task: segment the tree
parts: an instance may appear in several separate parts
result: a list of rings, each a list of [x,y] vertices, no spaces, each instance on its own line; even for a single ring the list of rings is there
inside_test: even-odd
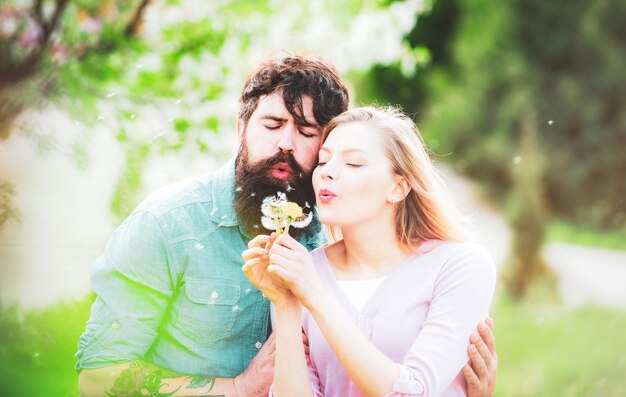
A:
[[[35,0],[30,9],[8,6],[4,6],[1,10],[4,28],[0,40],[0,139],[5,139],[10,133],[12,124],[26,104],[29,98],[25,95],[20,95],[20,90],[25,85],[22,83],[34,77],[46,60],[53,35],[59,27],[63,14],[67,7],[68,0],[59,0],[53,3],[53,10],[49,18],[44,15],[42,0]],[[40,85],[45,93],[48,87],[47,81],[39,81]],[[42,75],[41,80],[46,79]]]
[[[626,158],[622,153],[626,143],[626,113],[619,111],[626,103],[626,40],[626,28],[620,18],[626,11],[626,1],[620,0],[610,2],[518,0],[507,2],[457,0],[458,16],[452,6],[434,2],[433,13],[420,16],[414,30],[428,48],[448,48],[446,62],[433,62],[415,76],[391,85],[396,87],[404,85],[415,89],[389,91],[388,101],[403,103],[410,112],[416,112],[426,139],[435,152],[448,155],[458,170],[485,184],[502,203],[507,202],[519,193],[517,186],[519,182],[513,163],[529,112],[536,121],[537,145],[545,155],[546,163],[540,178],[545,191],[545,210],[556,218],[600,229],[624,228],[626,224]],[[444,28],[445,22],[438,24],[422,23],[430,18],[436,19],[444,14],[449,22],[460,21],[456,28],[448,28],[439,36],[447,43],[434,46],[427,40]],[[434,13],[438,7],[446,12]]]
[[[28,6],[20,2],[0,6],[3,23],[0,33],[0,143],[8,138],[21,114],[28,109],[44,107],[49,100],[58,97],[63,85],[63,71],[71,68],[78,62],[94,53],[99,57],[106,56],[123,42],[112,38],[119,37],[131,38],[139,35],[143,13],[150,0],[142,0],[135,5],[131,2],[99,1],[78,1],[71,5],[69,0],[58,0],[52,1],[34,0]],[[0,180],[0,227],[10,218],[16,218],[18,212],[12,201],[14,193],[11,183]],[[67,16],[68,12],[75,15]]]
[[[550,219],[550,215],[546,208],[544,178],[546,159],[538,144],[538,131],[536,118],[533,110],[528,109],[523,112],[521,123],[520,142],[518,146],[518,153],[513,160],[512,183],[512,188],[507,200],[507,213],[510,225],[513,231],[512,248],[505,269],[503,278],[508,292],[514,299],[519,300],[534,295],[538,298],[543,299],[554,296],[556,292],[556,286],[554,277],[541,255],[542,249]]]
[[[92,51],[102,52],[106,49],[110,51],[114,47],[109,35],[105,33],[104,24],[109,29],[117,28],[120,24],[112,18],[121,13],[128,13],[128,8],[132,11],[123,26],[123,36],[134,37],[140,32],[142,14],[150,0],[138,1],[136,7],[121,6],[121,2],[109,1],[102,2],[90,1],[80,1],[68,8],[69,0],[58,0],[52,1],[34,0],[29,6],[21,5],[3,5],[0,10],[5,25],[0,36],[0,139],[6,139],[10,133],[12,125],[23,109],[56,93],[58,86],[58,74],[55,69],[62,67],[69,62],[76,62]],[[76,18],[63,18],[69,9],[76,13]]]
[[[125,153],[127,166],[112,201],[112,212],[123,219],[145,193],[141,189],[145,165],[156,157],[194,158],[199,155],[210,155],[221,160],[232,150],[228,137],[234,125],[237,96],[246,74],[261,60],[281,49],[322,55],[331,60],[345,75],[356,76],[377,63],[386,64],[402,59],[407,70],[411,69],[416,55],[402,39],[423,7],[421,1],[411,0],[382,5],[378,0],[302,3],[286,1],[260,2],[251,0],[215,2],[173,0],[124,2],[115,0],[62,2],[43,2],[43,14],[48,15],[46,4],[59,10],[54,24],[48,24],[50,33],[45,41],[34,34],[39,59],[28,74],[23,74],[0,90],[3,110],[11,108],[4,116],[5,134],[27,131],[29,121],[17,117],[18,113],[52,107],[62,109],[87,127],[102,126],[112,132]],[[20,37],[38,29],[36,9],[42,2],[24,6],[16,1],[13,5],[3,6],[3,12],[11,15],[13,30],[2,37],[2,46],[12,61],[1,70],[6,79],[28,58],[19,44]],[[71,144],[77,154],[75,161],[81,167],[89,167],[81,139]],[[345,43],[345,46],[328,46],[330,42]],[[147,28],[141,32],[142,18]]]
[[[463,3],[465,16],[456,40],[457,69],[452,80],[436,94],[440,116],[429,116],[432,127],[445,149],[459,154],[458,163],[467,173],[487,182],[503,193],[509,190],[512,178],[509,165],[519,134],[518,126],[524,116],[515,97],[520,90],[528,91],[529,107],[536,110],[540,145],[549,156],[545,174],[545,182],[548,208],[558,216],[608,229],[623,227],[626,214],[626,185],[621,177],[626,170],[626,159],[620,152],[626,141],[626,115],[616,110],[626,101],[626,79],[621,71],[626,67],[626,44],[621,38],[626,33],[624,26],[616,16],[626,11],[626,1],[592,3],[578,0],[553,2],[517,1],[492,6],[491,1],[483,1],[483,7]],[[485,168],[502,170],[493,173]]]

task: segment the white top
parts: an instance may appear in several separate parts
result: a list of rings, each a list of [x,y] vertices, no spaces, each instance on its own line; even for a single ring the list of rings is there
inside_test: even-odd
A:
[[[386,277],[384,276],[379,278],[364,280],[337,280],[341,290],[358,311],[361,311],[369,299],[375,292]]]
[[[367,339],[398,366],[398,376],[388,397],[466,397],[466,385],[461,369],[468,361],[467,349],[470,335],[487,315],[495,284],[495,267],[490,256],[482,247],[472,244],[435,241],[428,241],[389,273],[359,311],[344,294],[322,246],[311,253],[316,270],[325,286],[335,297],[337,304],[341,304]],[[309,373],[315,397],[362,397],[326,340],[311,314],[305,309],[303,313],[303,328],[309,340]]]

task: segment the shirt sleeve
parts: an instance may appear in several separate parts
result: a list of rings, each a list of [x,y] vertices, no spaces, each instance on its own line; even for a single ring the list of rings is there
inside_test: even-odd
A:
[[[495,267],[489,254],[482,247],[467,244],[467,248],[453,254],[443,266],[435,281],[432,299],[427,317],[417,337],[402,363],[398,363],[398,377],[394,383],[392,391],[386,396],[439,396],[450,386],[468,360],[467,350],[470,334],[474,332],[479,322],[485,320],[495,287]]]
[[[157,336],[157,331],[163,319],[173,293],[172,260],[166,244],[165,237],[156,216],[148,212],[141,211],[132,214],[114,233],[109,240],[103,254],[94,265],[91,276],[92,288],[97,295],[85,331],[80,338],[78,346],[76,369],[95,368],[116,364],[142,358],[147,352]]]

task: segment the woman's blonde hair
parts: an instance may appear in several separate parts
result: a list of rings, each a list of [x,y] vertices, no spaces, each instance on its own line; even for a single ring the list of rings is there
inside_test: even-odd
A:
[[[414,122],[399,109],[395,107],[367,106],[346,111],[331,120],[322,133],[322,144],[337,126],[350,123],[360,123],[372,126],[382,134],[385,143],[387,155],[392,164],[394,173],[404,178],[410,186],[410,190],[406,197],[398,203],[395,218],[397,236],[401,244],[411,247],[415,247],[426,240],[444,240],[459,241],[463,239],[464,233],[461,219],[446,188],[433,164],[420,134]],[[333,231],[333,237],[337,236]]]

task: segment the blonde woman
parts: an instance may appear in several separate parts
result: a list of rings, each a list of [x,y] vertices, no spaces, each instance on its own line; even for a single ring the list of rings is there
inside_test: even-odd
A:
[[[243,270],[251,281],[272,301],[277,340],[274,382],[271,393],[277,397],[306,396],[346,397],[356,396],[465,396],[467,392],[462,370],[468,361],[467,344],[474,329],[487,315],[495,284],[495,270],[492,259],[481,247],[463,241],[459,221],[432,164],[414,123],[395,108],[364,107],[348,111],[333,119],[324,130],[318,165],[312,174],[319,217],[329,227],[340,231],[342,239],[311,252],[285,233],[268,244],[271,236],[260,236],[252,240],[243,255],[246,260]],[[308,338],[308,352],[302,342],[302,329]]]

